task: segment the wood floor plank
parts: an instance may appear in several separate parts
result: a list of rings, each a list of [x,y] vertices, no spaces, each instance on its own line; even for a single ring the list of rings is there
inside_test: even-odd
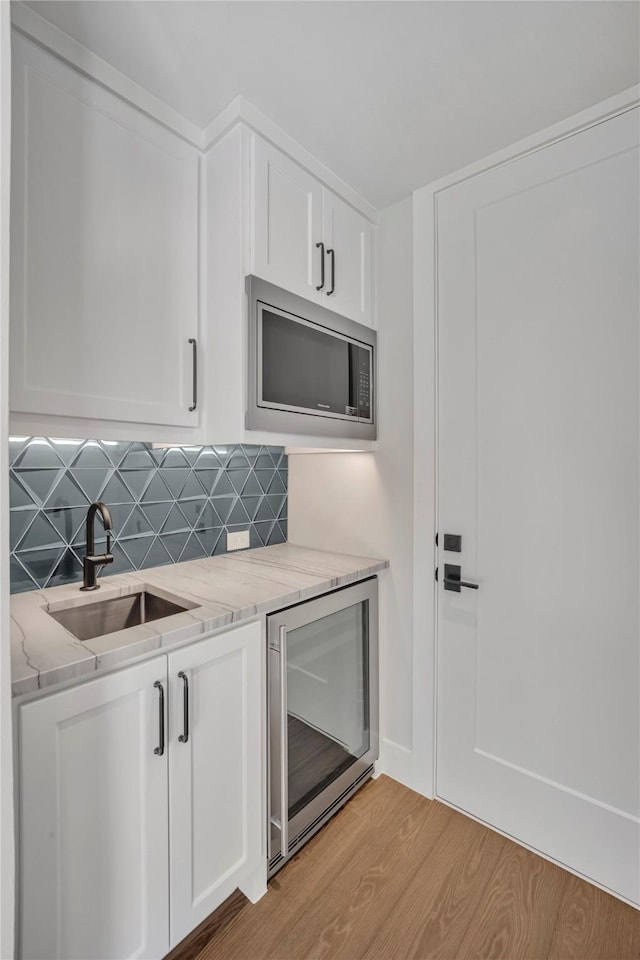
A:
[[[376,850],[371,842],[372,836],[388,836],[397,818],[397,799],[402,796],[402,812],[408,814],[425,799],[389,779],[380,777],[376,782],[365,785],[329,823],[269,882],[267,894],[257,903],[241,911],[225,929],[221,931],[199,956],[198,960],[264,960],[270,956],[284,957],[282,945],[293,925],[307,912],[309,902],[325,902],[331,895],[336,883],[336,875],[363,857],[366,851]],[[332,851],[329,857],[316,854],[319,845],[321,850]]]
[[[507,841],[491,879],[485,888],[458,952],[459,960],[485,960],[489,958],[507,958],[511,960],[535,960],[547,957],[562,897],[568,881],[567,872],[511,841]]]
[[[429,856],[431,850],[451,819],[452,811],[438,802],[421,798],[420,803],[391,830],[386,843],[381,851],[371,844],[361,848],[336,879],[328,897],[311,905],[288,934],[275,957],[290,958],[303,957],[313,960],[328,957],[345,960],[368,956],[368,948],[389,911],[402,895],[411,876]]]
[[[577,877],[570,874],[561,905],[548,955],[549,960],[618,960],[622,958],[640,958],[640,912],[616,899],[610,895]]]
[[[640,960],[640,913],[489,829],[439,803],[429,801],[384,776],[365,785],[333,819],[271,880],[266,896],[256,904],[233,904],[222,918],[211,917],[212,937],[197,956],[202,960],[408,960]],[[193,943],[188,958],[177,951],[171,960],[191,960]]]
[[[367,960],[391,960],[396,957],[411,960],[457,960],[461,944],[481,897],[493,874],[497,861],[508,841],[498,834],[457,813],[453,813],[452,818],[428,857],[419,868],[393,910],[385,919],[367,954]]]

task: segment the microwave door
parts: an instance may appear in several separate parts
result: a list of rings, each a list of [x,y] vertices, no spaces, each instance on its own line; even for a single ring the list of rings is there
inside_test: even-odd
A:
[[[345,338],[277,310],[263,306],[261,313],[262,378],[262,392],[259,401],[262,405],[332,417],[357,417],[358,348]]]

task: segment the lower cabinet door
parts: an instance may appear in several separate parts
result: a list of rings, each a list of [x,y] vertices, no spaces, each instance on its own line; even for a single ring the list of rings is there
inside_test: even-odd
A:
[[[166,660],[163,656],[19,706],[20,778],[20,955],[29,960],[79,960],[163,957],[169,950],[167,751],[159,752],[166,729],[166,711],[161,712],[161,694],[166,694]]]
[[[172,730],[169,757],[170,811],[171,907],[171,946],[175,946],[264,863],[263,838],[264,832],[263,763],[264,697],[262,635],[261,623],[251,623],[199,642],[168,656]]]

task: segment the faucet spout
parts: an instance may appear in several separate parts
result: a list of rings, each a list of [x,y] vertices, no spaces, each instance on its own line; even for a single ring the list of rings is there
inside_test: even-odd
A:
[[[100,585],[97,580],[99,569],[108,564],[113,562],[114,558],[110,552],[111,540],[110,534],[113,528],[111,515],[108,506],[99,500],[90,505],[87,513],[86,530],[86,554],[83,559],[83,586],[79,589],[86,591],[99,589]],[[106,552],[101,555],[95,555],[95,532],[94,527],[96,513],[99,513],[107,536]]]

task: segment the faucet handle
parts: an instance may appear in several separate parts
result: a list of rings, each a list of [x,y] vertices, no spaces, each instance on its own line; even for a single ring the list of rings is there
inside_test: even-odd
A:
[[[106,550],[103,559],[103,566],[113,563],[114,559],[113,555],[111,553],[111,534],[107,531],[106,540]]]

